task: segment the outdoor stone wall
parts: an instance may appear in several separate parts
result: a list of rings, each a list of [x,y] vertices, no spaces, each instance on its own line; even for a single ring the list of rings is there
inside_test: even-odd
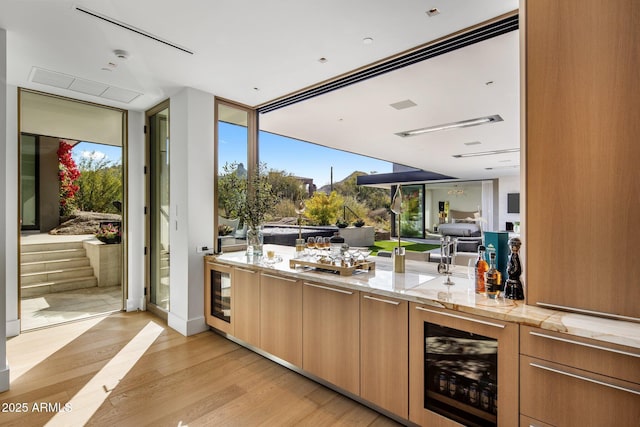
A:
[[[357,247],[369,247],[374,245],[375,237],[375,230],[373,226],[364,226],[362,227],[348,227],[339,229],[340,236],[344,238],[346,243],[350,246]]]
[[[97,279],[99,287],[113,286],[120,285],[122,280],[122,244],[106,244],[96,239],[83,241],[83,245],[94,271],[94,274]]]

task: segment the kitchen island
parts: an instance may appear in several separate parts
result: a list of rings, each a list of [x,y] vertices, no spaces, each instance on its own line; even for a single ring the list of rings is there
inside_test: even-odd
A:
[[[489,298],[476,294],[466,267],[456,266],[452,276],[454,285],[447,286],[433,263],[406,260],[405,273],[394,273],[390,259],[375,257],[375,269],[346,276],[301,267],[291,268],[289,262],[295,253],[292,247],[265,244],[264,251],[274,251],[279,262],[268,264],[261,260],[248,258],[243,251],[205,256],[205,303],[208,324],[231,339],[282,364],[404,422],[410,421],[419,424],[456,425],[452,419],[464,423],[471,422],[450,413],[465,412],[470,405],[467,387],[458,375],[458,389],[451,374],[442,394],[451,393],[453,399],[432,394],[435,399],[446,401],[448,409],[435,413],[423,403],[434,374],[425,365],[425,338],[428,325],[442,325],[495,342],[499,361],[493,381],[500,386],[500,411],[497,410],[497,390],[485,401],[475,403],[467,412],[499,425],[515,425],[537,419],[553,424],[555,414],[538,402],[548,391],[535,386],[535,382],[551,380],[530,372],[531,366],[555,369],[567,365],[574,377],[585,371],[589,384],[612,376],[614,387],[606,385],[590,391],[594,398],[621,405],[621,421],[640,415],[637,403],[640,389],[640,339],[640,324],[600,318],[530,306],[521,301]],[[545,346],[540,343],[519,349],[531,337],[572,348],[552,348],[546,353],[535,350]],[[627,371],[604,369],[602,363],[629,367]],[[555,360],[562,351],[569,353],[569,358]],[[520,380],[519,370],[528,374],[526,383]],[[532,405],[523,405],[519,400],[523,394]],[[565,384],[569,389],[577,387],[584,389],[582,384]],[[579,346],[578,352],[587,352],[576,358],[574,346]],[[605,411],[601,406],[594,403],[594,411]],[[589,411],[583,411],[589,418],[598,417]],[[585,363],[583,359],[598,361],[596,365]]]

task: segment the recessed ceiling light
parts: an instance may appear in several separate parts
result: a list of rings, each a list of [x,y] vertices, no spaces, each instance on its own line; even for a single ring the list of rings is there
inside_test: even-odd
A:
[[[472,141],[470,142],[465,142],[464,145],[470,146],[474,145],[478,145],[482,143],[479,141]]]
[[[426,14],[430,17],[432,17],[437,15],[441,12],[436,8],[432,8],[427,11],[426,10]]]
[[[318,59],[318,62],[322,63],[326,63],[328,61],[327,58],[323,57],[322,57]]]
[[[113,51],[114,54],[117,58],[125,60],[129,58],[129,54],[127,51],[119,49],[117,49]]]
[[[518,152],[520,151],[520,148],[513,148],[511,149],[506,149],[496,150],[481,152],[467,153],[452,155],[452,157],[456,158],[460,158],[475,157],[491,155],[504,154]]]
[[[466,120],[428,127],[395,133],[397,135],[403,137],[415,136],[421,134],[458,128],[468,127],[503,121],[500,115],[489,116]]]
[[[494,84],[494,81],[489,81],[485,82],[485,85],[489,86]]]
[[[373,43],[373,38],[369,37],[365,37],[367,38],[363,38],[363,44],[368,45]]]
[[[257,87],[253,87],[253,90],[255,91],[259,91],[261,90]]]

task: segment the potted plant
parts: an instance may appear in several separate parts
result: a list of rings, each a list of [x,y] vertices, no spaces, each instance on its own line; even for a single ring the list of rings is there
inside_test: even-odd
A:
[[[365,225],[365,221],[363,219],[359,218],[354,222],[354,226],[359,228]]]
[[[344,219],[338,219],[336,223],[336,226],[339,228],[345,228],[349,225],[347,221]]]
[[[100,227],[95,235],[96,238],[102,242],[108,244],[113,244],[121,242],[121,233],[118,227],[112,224],[107,224]]]
[[[246,171],[241,164],[235,162],[230,164],[225,164],[223,168],[224,174],[219,180],[219,188],[224,195],[227,214],[240,219],[241,223],[247,225],[247,251],[255,256],[262,256],[263,237],[261,228],[265,220],[266,215],[272,210],[278,200],[269,182],[265,163],[258,164],[254,175],[247,177]]]

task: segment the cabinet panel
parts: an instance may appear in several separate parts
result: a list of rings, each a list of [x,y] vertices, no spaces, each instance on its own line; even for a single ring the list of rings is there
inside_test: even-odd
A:
[[[213,262],[205,259],[204,267],[205,319],[207,324],[223,332],[233,335],[232,305],[233,297],[232,276],[233,268]]]
[[[619,345],[608,344],[584,338],[544,330],[536,328],[523,326],[521,328],[520,353],[538,358],[613,377],[640,384],[640,351]]]
[[[408,302],[380,296],[362,293],[360,300],[360,310],[361,314],[360,359],[361,397],[383,408],[404,418],[408,418]]]
[[[528,293],[528,304],[546,304],[640,318],[640,287],[636,284],[640,273],[640,264],[637,260],[637,243],[640,239],[640,227],[636,226],[640,206],[638,168],[640,157],[638,106],[640,102],[640,87],[638,81],[640,33],[636,18],[640,12],[640,4],[635,0],[620,0],[604,7],[600,0],[532,0],[524,3],[526,64],[526,212],[525,233]]]
[[[303,369],[328,381],[337,386],[357,395],[360,391],[359,350],[359,319],[359,292],[305,281],[303,285]]]
[[[234,317],[234,336],[242,340],[251,345],[258,347],[260,346],[260,275],[258,271],[235,267],[234,270],[234,297],[233,301],[234,305],[233,311]]]
[[[527,356],[521,356],[520,373],[521,395],[520,408],[522,414],[555,426],[636,426],[640,417],[640,386],[567,366]]]
[[[260,282],[260,337],[261,349],[296,366],[302,367],[302,286],[299,280],[261,273]]]

